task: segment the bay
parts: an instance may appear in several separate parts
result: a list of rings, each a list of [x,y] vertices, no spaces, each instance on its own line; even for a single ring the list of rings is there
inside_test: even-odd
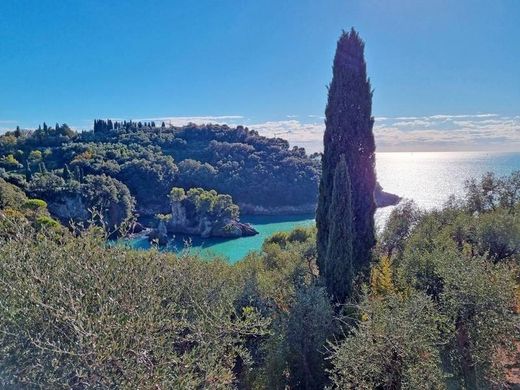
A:
[[[499,176],[507,175],[516,170],[520,170],[520,153],[484,152],[415,152],[411,153],[380,153],[376,155],[377,177],[384,190],[415,201],[420,208],[428,210],[442,206],[448,199],[451,194],[458,196],[463,194],[465,181],[472,178],[478,178],[487,172],[493,172]],[[204,257],[221,256],[233,263],[243,258],[248,252],[261,249],[263,241],[272,234],[281,231],[288,231],[300,226],[311,226],[314,222],[314,215],[309,214],[286,216],[244,216],[241,220],[252,224],[259,233],[255,236],[233,239],[212,238],[204,239],[194,236],[176,235],[163,250],[179,252],[188,247],[190,251],[198,252]],[[382,228],[395,205],[377,210],[375,218],[378,229]],[[150,249],[150,244],[146,238],[123,241],[136,249]]]
[[[250,223],[260,233],[254,236],[230,239],[213,237],[209,238],[204,238],[179,234],[174,235],[162,250],[177,252],[188,250],[192,252],[198,253],[207,258],[215,256],[221,256],[227,259],[230,263],[234,263],[247,255],[250,251],[259,250],[265,239],[277,232],[291,230],[299,226],[310,226],[314,224],[314,214],[299,214],[301,215],[277,216],[245,216],[241,218],[242,222]],[[151,245],[146,237],[129,240],[123,242],[135,249],[150,249]]]

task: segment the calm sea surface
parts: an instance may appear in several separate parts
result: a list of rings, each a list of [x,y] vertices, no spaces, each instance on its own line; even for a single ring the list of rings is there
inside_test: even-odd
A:
[[[441,206],[448,198],[450,194],[461,195],[464,188],[464,181],[472,177],[479,177],[490,170],[500,176],[508,174],[515,170],[520,170],[520,153],[480,152],[460,152],[426,153],[377,153],[377,176],[384,190],[414,200],[421,208],[430,209]],[[297,216],[273,217],[259,216],[243,217],[242,221],[250,223],[261,233],[255,236],[235,239],[204,239],[179,235],[172,239],[166,250],[178,251],[185,248],[185,243],[191,239],[191,251],[199,251],[203,255],[215,254],[226,257],[233,263],[244,257],[250,251],[260,249],[265,238],[278,231],[286,231],[298,226],[308,226],[314,223],[314,215],[295,215]],[[376,224],[381,227],[394,207],[387,207],[376,211]],[[130,240],[130,246],[145,249],[151,247],[146,239]]]

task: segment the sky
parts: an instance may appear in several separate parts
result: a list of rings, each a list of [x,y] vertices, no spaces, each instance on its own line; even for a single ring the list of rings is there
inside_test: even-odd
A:
[[[337,39],[343,29],[356,28],[366,43],[365,55],[374,93],[373,101],[374,129],[378,151],[506,150],[520,151],[520,1],[514,0],[256,0],[117,1],[95,0],[1,0],[0,5],[0,132],[16,127],[35,128],[40,123],[66,123],[77,129],[90,129],[94,118],[167,120],[176,125],[188,122],[242,124],[270,136],[280,136],[313,152],[321,148],[327,88],[332,75],[331,66]]]

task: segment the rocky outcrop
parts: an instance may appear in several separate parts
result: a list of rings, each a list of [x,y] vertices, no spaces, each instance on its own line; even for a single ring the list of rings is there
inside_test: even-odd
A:
[[[400,196],[390,193],[384,191],[379,183],[376,184],[375,195],[374,193],[376,205],[379,208],[381,208],[398,204],[401,200],[402,199]]]
[[[230,220],[228,223],[220,227],[218,226],[214,227],[211,231],[211,236],[218,237],[226,237],[235,238],[247,236],[253,236],[259,233],[248,223],[243,223],[236,220]]]
[[[68,223],[72,220],[77,221],[87,221],[91,216],[91,215],[85,202],[79,194],[75,193],[62,192],[51,199],[47,199],[48,209],[52,215],[64,223]]]
[[[240,237],[256,235],[258,233],[250,224],[231,219],[221,222],[216,222],[212,221],[207,218],[201,218],[199,221],[191,222],[186,219],[182,219],[176,220],[172,217],[171,221],[167,225],[168,233],[177,233],[195,235],[205,238],[212,237],[236,238]]]
[[[258,233],[251,225],[238,221],[238,212],[230,212],[230,210],[235,210],[236,206],[231,204],[231,198],[219,197],[214,193],[198,190],[201,196],[195,201],[186,197],[183,190],[175,189],[176,196],[171,197],[171,213],[167,215],[158,215],[159,220],[157,228],[152,231],[149,235],[150,240],[154,240],[160,244],[165,244],[168,238],[168,234],[182,234],[197,235],[204,238],[213,237],[218,237],[235,238],[254,235]],[[228,206],[223,208],[223,202],[229,202]],[[206,206],[202,206],[202,202],[206,202]]]

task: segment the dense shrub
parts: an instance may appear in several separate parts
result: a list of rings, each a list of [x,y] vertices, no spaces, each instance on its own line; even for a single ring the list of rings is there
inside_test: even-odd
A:
[[[361,306],[362,319],[357,327],[345,341],[334,347],[333,360],[332,381],[336,389],[444,389],[444,380],[442,372],[440,354],[438,348],[441,342],[440,333],[437,325],[436,310],[431,300],[423,294],[418,293],[404,299],[394,294],[379,299],[366,299]]]
[[[236,384],[235,363],[239,357],[246,368],[250,363],[249,353],[244,346],[247,339],[264,335],[267,324],[254,309],[235,310],[234,303],[236,285],[229,266],[221,262],[203,262],[189,257],[178,259],[174,256],[155,252],[138,252],[103,246],[102,238],[91,231],[74,238],[67,235],[56,238],[41,232],[37,240],[25,241],[33,234],[21,226],[8,240],[0,239],[0,325],[1,333],[0,382],[3,387],[40,386],[58,388],[119,387],[204,388],[228,388]]]
[[[27,198],[24,192],[17,187],[5,181],[4,179],[0,178],[0,209],[10,208],[15,209],[20,208]]]

